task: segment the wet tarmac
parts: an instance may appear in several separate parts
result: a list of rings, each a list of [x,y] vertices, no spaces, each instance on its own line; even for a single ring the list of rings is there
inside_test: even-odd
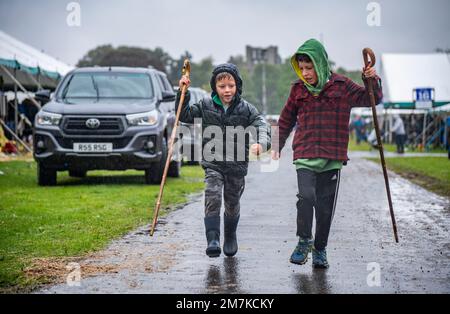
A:
[[[296,177],[290,149],[283,152],[277,172],[261,172],[260,163],[251,163],[241,206],[241,218],[238,230],[239,251],[235,257],[208,258],[204,253],[206,245],[203,222],[203,197],[199,194],[186,206],[161,219],[154,236],[150,238],[147,225],[114,242],[106,249],[81,264],[81,280],[78,286],[65,283],[41,289],[38,293],[283,293],[450,293],[450,201],[425,190],[394,174],[390,173],[390,182],[400,241],[397,245],[393,236],[382,172],[379,165],[354,156],[343,170],[336,210],[329,240],[328,255],[330,266],[329,270],[313,270],[310,259],[303,267],[289,263],[289,257],[296,244]],[[116,271],[85,278],[82,272],[83,266],[88,264],[114,266]]]

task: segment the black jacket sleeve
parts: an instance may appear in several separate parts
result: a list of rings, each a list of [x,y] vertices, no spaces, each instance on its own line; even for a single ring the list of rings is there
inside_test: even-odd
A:
[[[185,95],[184,102],[183,102],[180,114],[180,121],[186,123],[194,123],[194,118],[201,118],[202,116],[201,103],[197,103],[195,104],[189,105],[190,98],[190,94],[189,90],[187,90]],[[176,99],[175,107],[175,111],[177,111],[181,96],[181,91],[178,91]]]
[[[263,151],[268,151],[271,147],[271,131],[270,126],[267,122],[265,118],[258,111],[253,105],[249,104],[250,118],[249,116],[250,125],[256,128],[257,134],[257,140],[256,138],[257,143],[261,144],[263,148]]]

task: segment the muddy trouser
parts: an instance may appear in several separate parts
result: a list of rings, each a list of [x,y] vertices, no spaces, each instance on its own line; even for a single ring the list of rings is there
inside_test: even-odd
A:
[[[318,173],[305,169],[297,169],[297,176],[299,192],[297,195],[298,199],[297,204],[297,236],[304,238],[312,238],[312,232],[313,212],[315,212],[316,226],[314,245],[317,250],[323,250],[327,245],[331,224],[334,214],[339,186],[340,174],[340,170],[334,170]]]
[[[205,217],[216,216],[220,216],[220,211],[222,203],[222,192],[223,190],[224,199],[225,215],[231,217],[239,216],[240,212],[240,199],[245,187],[245,177],[243,176],[224,175],[219,172],[209,168],[205,168]]]

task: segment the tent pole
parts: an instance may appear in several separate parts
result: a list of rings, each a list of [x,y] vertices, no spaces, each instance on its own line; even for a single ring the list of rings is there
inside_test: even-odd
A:
[[[0,123],[5,129],[6,130],[19,142],[31,153],[33,153],[32,149],[21,140],[4,122],[3,119],[0,118]]]
[[[14,103],[14,122],[15,120],[14,130],[15,134],[18,134],[18,108],[17,91],[17,85],[15,82],[14,87],[14,96],[15,94]],[[16,69],[14,69],[14,77],[16,77]]]
[[[449,123],[448,123],[450,120],[450,116],[448,117],[447,118],[444,114],[444,144],[444,148],[447,148],[448,144],[448,131]]]
[[[393,125],[393,121],[392,114],[389,114],[389,118],[388,131],[388,143],[392,143],[393,137],[391,130],[392,130]]]
[[[426,124],[427,116],[427,111],[425,111],[424,116],[423,124],[422,141],[422,147],[425,152],[426,136],[426,130],[427,122]]]
[[[41,105],[33,98],[35,97],[31,95],[10,72],[5,66],[1,65],[0,66],[0,67],[14,82],[30,99],[33,103],[38,109],[41,109]]]
[[[42,90],[43,89],[41,85],[38,80],[37,81],[35,77],[34,79],[34,76],[30,73],[26,72],[27,74],[31,79],[37,86],[39,90]]]

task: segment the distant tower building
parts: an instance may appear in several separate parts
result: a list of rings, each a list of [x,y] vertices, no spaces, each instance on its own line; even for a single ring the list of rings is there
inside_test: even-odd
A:
[[[281,64],[281,58],[278,54],[278,46],[270,46],[266,48],[254,47],[246,45],[246,59],[248,70],[252,71],[255,65],[260,63],[271,64]]]
[[[267,99],[266,76],[266,65],[269,64],[274,65],[281,64],[281,58],[278,54],[278,46],[270,46],[266,48],[253,47],[246,45],[246,57],[247,67],[250,72],[253,72],[254,68],[257,64],[262,64],[262,76],[261,97],[262,113],[267,115],[268,111]]]

